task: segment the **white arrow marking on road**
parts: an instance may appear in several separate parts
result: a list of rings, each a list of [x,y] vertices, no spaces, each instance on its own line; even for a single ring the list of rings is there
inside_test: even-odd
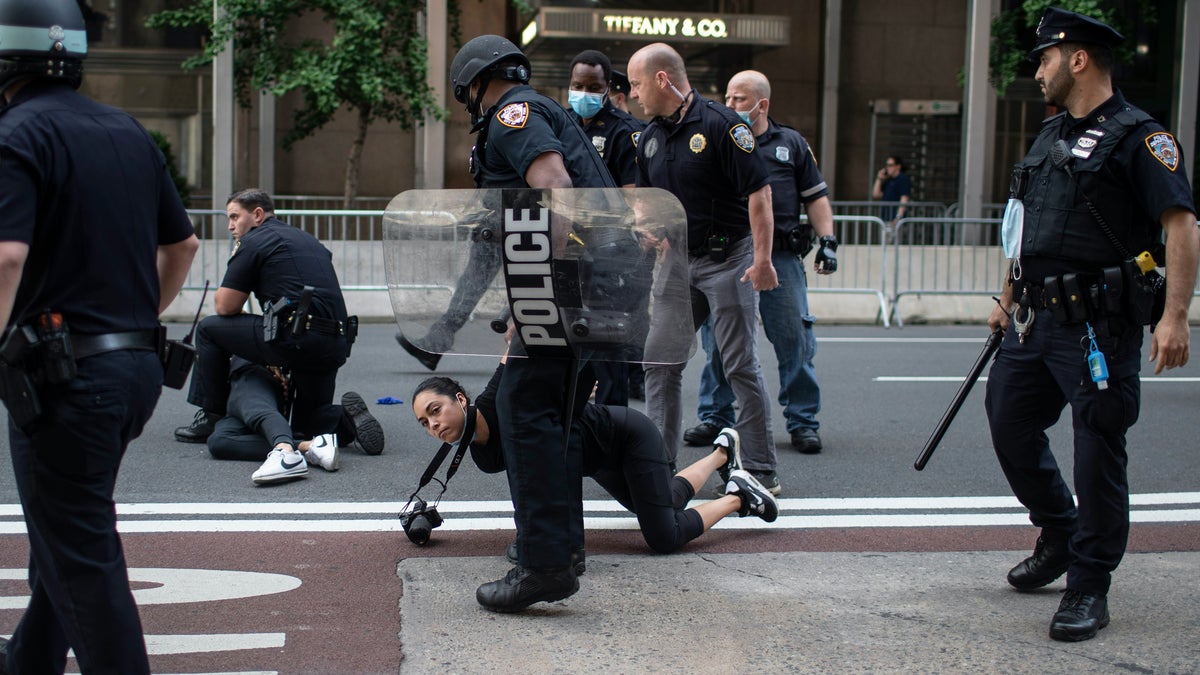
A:
[[[239,634],[162,635],[145,635],[148,655],[165,655],[206,653],[251,649],[282,648],[286,644],[286,633],[243,633]]]
[[[149,568],[130,568],[128,572],[131,583],[140,582],[157,583],[157,587],[133,590],[133,596],[138,605],[165,604],[214,601],[253,597],[289,591],[301,586],[301,580],[295,577],[279,574],[222,570]],[[30,595],[17,596],[0,596],[0,609],[21,609],[28,606]],[[0,580],[25,580],[28,575],[28,569],[0,569]]]

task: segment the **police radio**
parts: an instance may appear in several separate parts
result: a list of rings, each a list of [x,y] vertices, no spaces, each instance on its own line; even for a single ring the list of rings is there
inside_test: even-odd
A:
[[[163,385],[175,389],[182,389],[187,380],[194,362],[196,350],[193,344],[193,338],[210,283],[207,279],[205,287],[190,330],[182,340],[165,340],[161,353],[161,358],[163,365]]]

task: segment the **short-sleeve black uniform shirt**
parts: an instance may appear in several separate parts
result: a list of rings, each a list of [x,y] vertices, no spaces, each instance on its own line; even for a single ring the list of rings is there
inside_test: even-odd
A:
[[[221,285],[245,293],[254,293],[261,304],[285,298],[297,301],[306,285],[314,287],[310,315],[341,321],[346,319],[347,313],[337,277],[332,264],[332,254],[313,236],[289,225],[272,216],[244,234],[234,255],[230,258],[226,273]]]
[[[582,119],[575,113],[570,113],[583,128],[586,135],[602,158],[617,186],[635,185],[637,180],[636,147],[637,141],[644,124],[628,113],[616,108],[606,101],[604,107],[585,125]]]
[[[23,242],[31,246],[10,322],[19,322],[46,307],[63,314],[72,333],[99,334],[156,328],[160,295],[156,261],[158,246],[179,243],[195,232],[173,184],[164,157],[147,132],[128,114],[80,95],[64,82],[36,81],[27,84],[0,116],[0,240]]]
[[[526,188],[525,175],[533,161],[548,151],[561,155],[574,187],[615,187],[613,180],[599,155],[572,116],[561,104],[536,92],[532,87],[521,85],[507,91],[496,105],[485,114],[480,135],[473,150],[472,169],[477,187],[490,188]]]
[[[752,132],[736,113],[722,104],[701,98],[693,89],[693,102],[679,123],[674,125],[658,120],[652,121],[642,133],[638,143],[639,187],[658,187],[673,193],[684,206],[688,222],[689,250],[701,250],[708,236],[717,234],[739,239],[750,234],[748,196],[768,184],[769,176]]]
[[[774,218],[776,229],[787,230],[797,223],[800,213],[800,207],[828,194],[828,188],[818,168],[816,160],[806,139],[796,130],[768,119],[768,126],[765,132],[757,138],[759,149],[766,163],[770,177]]]
[[[1168,208],[1181,207],[1196,213],[1184,162],[1172,135],[1149,116],[1126,102],[1119,91],[1081,120],[1063,113],[1047,119],[1037,140],[1019,166],[1029,171],[1028,186],[1024,195],[1023,268],[1036,275],[1066,272],[1094,272],[1104,265],[1116,264],[1125,256],[1110,241],[1093,212],[1093,208],[1133,256],[1161,241],[1161,216]],[[1053,165],[1053,145],[1061,139],[1067,143],[1069,172]]]

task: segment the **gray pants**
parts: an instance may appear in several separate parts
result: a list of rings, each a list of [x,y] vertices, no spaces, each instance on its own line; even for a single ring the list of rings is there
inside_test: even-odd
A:
[[[776,454],[771,423],[768,391],[757,353],[757,312],[758,294],[749,282],[739,280],[753,261],[752,239],[746,236],[733,246],[724,262],[716,263],[707,257],[689,256],[688,269],[692,294],[693,333],[711,314],[714,324],[714,336],[723,360],[725,376],[741,406],[736,426],[741,442],[741,454],[744,468],[760,471],[775,470]],[[649,365],[645,367],[647,414],[661,432],[669,461],[674,466],[682,435],[682,377],[686,364],[670,365]],[[672,330],[664,317],[652,316],[648,347],[654,343],[656,330]]]

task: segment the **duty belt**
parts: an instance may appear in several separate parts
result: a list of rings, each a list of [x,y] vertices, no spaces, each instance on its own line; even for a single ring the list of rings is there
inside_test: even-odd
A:
[[[1021,307],[1051,311],[1060,324],[1078,323],[1095,319],[1122,315],[1124,311],[1124,292],[1118,287],[1108,288],[1099,275],[1067,273],[1045,277],[1041,283],[1023,280],[1014,284],[1013,297]]]
[[[306,317],[304,325],[305,329],[314,331],[323,334],[336,336],[341,335],[345,335],[345,322],[314,316],[310,314]],[[286,323],[290,324],[294,317],[289,317]]]
[[[145,330],[91,335],[71,334],[70,339],[74,357],[77,360],[103,353],[125,349],[155,351],[159,350],[159,329],[147,329]]]

